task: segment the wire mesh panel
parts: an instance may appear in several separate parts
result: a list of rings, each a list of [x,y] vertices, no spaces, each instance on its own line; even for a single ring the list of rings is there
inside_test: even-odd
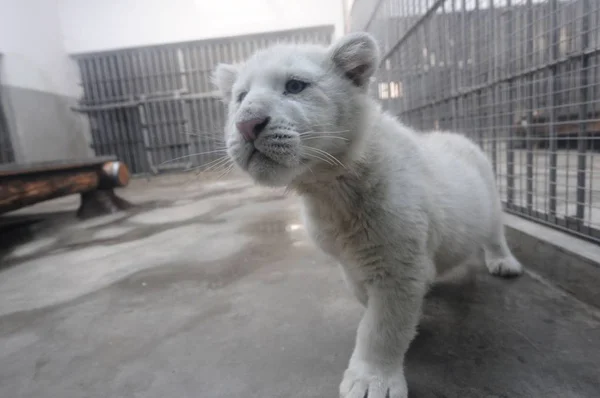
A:
[[[568,231],[600,243],[600,38],[600,2],[595,0],[356,0],[352,12],[353,30],[367,30],[377,37],[383,48],[383,56],[373,91],[387,110],[397,115],[406,123],[420,130],[453,130],[464,133],[482,146],[492,161],[506,210]]]
[[[312,43],[329,44],[333,33],[333,26],[318,27],[210,40],[189,42],[79,55],[75,56],[79,66],[84,94],[78,110],[88,113],[92,124],[93,147],[98,155],[115,155],[127,162],[134,173],[159,172],[164,170],[198,168],[218,164],[217,159],[223,155],[223,141],[224,109],[210,80],[213,69],[219,63],[236,63],[244,60],[257,50],[279,42]]]

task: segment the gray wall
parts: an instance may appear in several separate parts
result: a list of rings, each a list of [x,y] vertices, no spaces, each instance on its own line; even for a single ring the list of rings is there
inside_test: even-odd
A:
[[[88,138],[89,125],[86,119],[70,110],[77,102],[76,98],[63,95],[26,88],[7,85],[2,85],[2,93],[5,113],[15,153],[15,160],[20,163],[57,160],[79,159],[92,155]]]
[[[0,0],[0,88],[2,96],[2,105],[7,122],[15,155],[15,160],[20,163],[72,159],[87,157],[92,154],[89,144],[89,124],[85,118],[70,109],[81,95],[76,64],[69,57],[65,51],[56,2],[40,0]]]

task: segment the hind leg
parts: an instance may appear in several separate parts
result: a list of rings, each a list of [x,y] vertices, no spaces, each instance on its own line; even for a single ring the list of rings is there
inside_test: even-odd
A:
[[[504,277],[511,277],[519,275],[523,272],[523,267],[518,260],[514,257],[509,248],[505,238],[503,225],[500,221],[500,226],[484,246],[485,262],[488,269],[491,274]]]

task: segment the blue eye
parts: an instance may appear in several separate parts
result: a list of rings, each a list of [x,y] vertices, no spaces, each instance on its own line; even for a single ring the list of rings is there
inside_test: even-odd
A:
[[[308,83],[295,79],[291,79],[286,82],[285,89],[285,94],[297,94],[303,91],[308,85]]]
[[[241,103],[244,99],[247,94],[247,92],[243,92],[239,94],[237,98],[238,103]]]

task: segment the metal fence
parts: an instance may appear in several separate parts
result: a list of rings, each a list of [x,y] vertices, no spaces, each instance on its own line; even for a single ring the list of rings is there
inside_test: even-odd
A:
[[[13,147],[7,119],[3,106],[2,87],[2,83],[0,80],[0,164],[14,163],[15,159]],[[2,64],[2,57],[0,53],[0,71]]]
[[[352,12],[352,29],[370,31],[383,45],[383,56],[374,90],[386,109],[399,116],[402,121],[420,130],[452,130],[464,133],[480,144],[492,160],[504,204],[507,211],[568,231],[600,243],[600,68],[600,0],[356,0]]]
[[[134,173],[155,173],[169,169],[201,168],[223,155],[216,153],[224,147],[222,141],[224,118],[224,109],[210,81],[212,71],[218,62],[234,63],[242,61],[255,51],[277,42],[316,43],[329,44],[334,30],[330,25],[310,28],[210,40],[179,43],[106,52],[74,55],[80,69],[84,95],[77,110],[89,114],[94,149],[97,155],[115,155],[128,164]]]

